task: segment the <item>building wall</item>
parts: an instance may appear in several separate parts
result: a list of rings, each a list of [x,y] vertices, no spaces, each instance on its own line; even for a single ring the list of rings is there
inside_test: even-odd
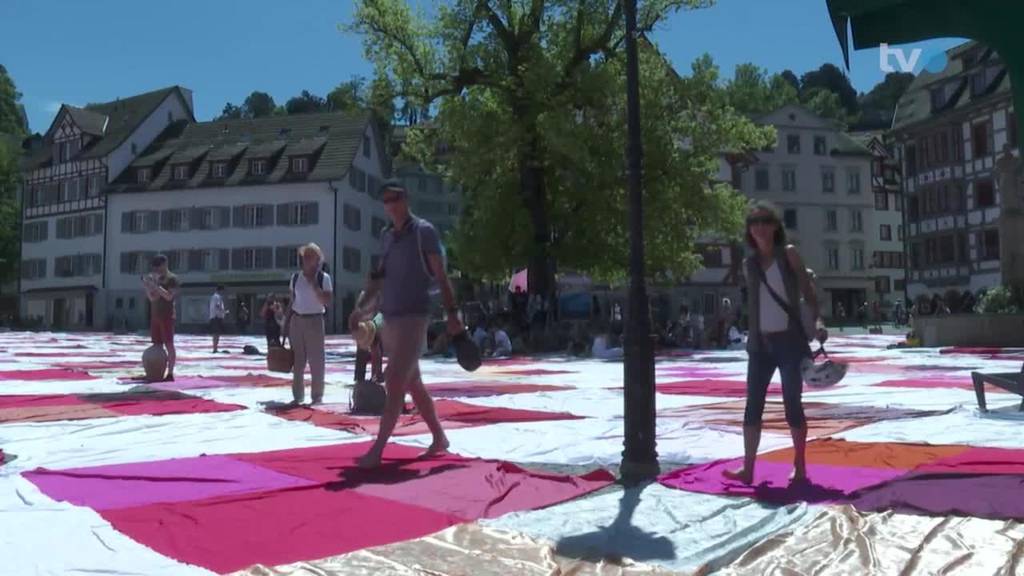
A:
[[[849,314],[851,303],[862,296],[869,302],[875,299],[873,273],[869,269],[871,254],[875,250],[878,225],[870,182],[870,156],[838,156],[814,154],[814,136],[826,138],[826,151],[835,148],[838,131],[819,119],[784,108],[781,115],[796,114],[796,120],[787,117],[777,124],[778,144],[772,151],[757,152],[759,161],[742,174],[741,189],[747,196],[772,202],[785,214],[795,214],[795,227],[786,227],[789,240],[798,246],[805,264],[817,274],[821,310],[824,317],[832,317],[838,301],[845,299],[844,307]],[[795,169],[796,173],[795,191],[783,190],[783,168]],[[826,169],[834,170],[834,192],[824,192],[822,173]],[[791,135],[800,137],[800,153],[791,155],[788,150],[788,140]],[[859,174],[858,194],[850,194],[847,173]],[[768,170],[769,185],[767,190],[758,189],[758,170]],[[830,265],[829,249],[838,251],[838,266]],[[862,226],[857,230],[853,227],[854,213],[859,213]],[[854,250],[861,250],[862,262],[854,263]],[[829,214],[835,212],[835,229],[829,227]],[[833,298],[838,293],[846,295]]]
[[[378,189],[384,179],[381,151],[375,130],[369,124],[363,137],[369,139],[353,158],[353,167],[366,176],[365,190],[353,187],[351,177],[335,184],[339,191],[339,200],[336,212],[336,264],[333,269],[338,286],[335,291],[339,322],[337,330],[347,330],[345,323],[359,293],[364,288],[375,257],[380,255],[381,243],[379,236],[374,235],[373,223],[375,218],[385,223],[390,221],[377,195]],[[359,210],[360,216],[359,230],[353,230],[345,225],[344,212],[346,204]],[[345,270],[344,252],[346,248],[358,251],[358,270]]]
[[[114,194],[109,197],[109,214],[105,301],[109,312],[104,320],[109,325],[123,316],[137,325],[144,324],[146,317],[144,297],[140,284],[140,275],[148,271],[148,263],[144,261],[138,271],[124,272],[121,267],[122,253],[158,253],[203,249],[272,248],[272,265],[253,270],[238,270],[233,262],[226,268],[220,266],[219,257],[214,270],[194,271],[182,268],[172,269],[183,285],[182,297],[178,304],[179,322],[186,325],[201,324],[207,321],[206,303],[215,284],[226,284],[231,299],[243,294],[253,296],[252,313],[256,313],[264,295],[271,293],[287,293],[289,277],[295,268],[278,262],[278,248],[293,249],[309,242],[316,242],[323,249],[327,263],[333,262],[335,196],[331,186],[323,182],[160,191]],[[122,214],[135,212],[207,207],[227,207],[233,215],[235,207],[250,205],[274,205],[314,201],[318,206],[317,223],[304,225],[272,225],[256,228],[239,227],[233,220],[230,226],[211,230],[127,232],[122,229]],[[133,297],[138,302],[134,308],[129,307]]]
[[[132,161],[134,161],[173,121],[191,119],[191,111],[176,94],[172,93],[148,116],[130,136],[109,155],[106,161],[108,169],[108,182],[113,182]]]
[[[1008,120],[1012,107],[1007,97],[971,108],[954,116],[936,118],[897,135],[908,203],[916,203],[918,217],[913,217],[914,210],[908,210],[908,251],[911,255],[908,294],[911,299],[943,293],[949,290],[978,292],[1001,284],[1002,280],[998,257],[983,246],[984,232],[997,232],[1001,201],[995,163],[1008,139]],[[959,131],[963,140],[963,156],[938,165],[921,167],[922,140],[940,131]],[[963,190],[963,207],[930,214],[924,214],[923,205],[930,191],[945,187]],[[958,249],[956,260],[935,262],[927,258],[928,243],[949,236],[962,236],[963,250]],[[974,126],[983,123],[989,125],[988,150],[980,155],[974,142]],[[984,205],[982,187],[988,184],[992,186],[992,205]],[[908,161],[908,148],[912,148],[917,169],[913,170]]]

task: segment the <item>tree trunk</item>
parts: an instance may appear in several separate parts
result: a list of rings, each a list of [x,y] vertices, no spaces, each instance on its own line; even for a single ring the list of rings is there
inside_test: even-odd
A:
[[[528,267],[528,290],[530,294],[537,294],[549,300],[554,290],[552,257],[550,252],[551,244],[551,231],[547,203],[546,181],[539,139],[535,131],[531,129],[527,141],[520,148],[518,161],[519,165],[520,189],[525,207],[529,214],[532,231],[532,239]],[[535,126],[535,120],[527,125]]]

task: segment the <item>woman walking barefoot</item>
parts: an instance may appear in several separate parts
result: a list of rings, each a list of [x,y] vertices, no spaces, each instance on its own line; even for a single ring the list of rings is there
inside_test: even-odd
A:
[[[790,428],[794,449],[794,466],[791,482],[806,481],[805,451],[807,426],[802,404],[802,360],[810,356],[810,349],[800,315],[802,297],[813,313],[815,326],[818,320],[818,304],[813,285],[796,247],[787,243],[785,232],[777,212],[770,204],[758,203],[752,207],[746,222],[746,240],[753,253],[745,262],[746,270],[749,318],[747,394],[743,431],[744,441],[744,463],[742,468],[723,472],[725,477],[748,484],[753,483],[756,457],[761,435],[762,419],[768,386],[776,370],[780,370],[786,421]]]

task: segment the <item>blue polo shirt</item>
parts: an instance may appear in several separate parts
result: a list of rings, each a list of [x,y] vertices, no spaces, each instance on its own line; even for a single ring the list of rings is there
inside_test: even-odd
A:
[[[379,310],[387,317],[422,315],[429,314],[431,301],[430,290],[433,280],[427,271],[429,267],[426,257],[432,254],[441,254],[441,244],[439,236],[432,224],[412,214],[401,230],[395,230],[392,226],[385,230],[382,237],[381,264],[384,273]]]

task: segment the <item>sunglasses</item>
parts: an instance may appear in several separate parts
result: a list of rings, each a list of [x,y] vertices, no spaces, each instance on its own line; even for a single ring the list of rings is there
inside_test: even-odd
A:
[[[747,219],[747,225],[768,224],[774,224],[778,221],[774,217],[770,216],[760,216],[756,217],[752,217]]]

